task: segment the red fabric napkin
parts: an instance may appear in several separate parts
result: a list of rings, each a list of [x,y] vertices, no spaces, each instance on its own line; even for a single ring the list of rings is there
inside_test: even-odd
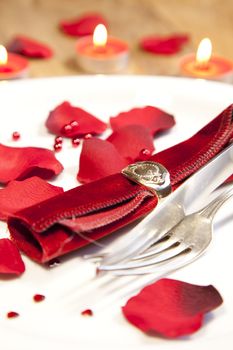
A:
[[[107,235],[145,215],[157,205],[157,198],[146,188],[130,181],[120,174],[115,174],[82,186],[75,188],[35,205],[13,214],[8,221],[11,237],[20,249],[37,262],[42,263],[88,244],[90,240],[96,240]],[[232,123],[233,111],[233,105],[231,105],[193,136],[189,139],[151,157],[150,160],[161,163],[169,170],[173,189],[217,154],[227,145],[233,136],[233,127]],[[83,238],[84,234],[88,239]],[[77,233],[81,232],[82,236]]]

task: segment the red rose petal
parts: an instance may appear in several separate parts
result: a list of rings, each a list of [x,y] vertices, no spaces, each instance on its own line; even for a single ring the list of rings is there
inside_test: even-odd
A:
[[[106,124],[89,113],[80,108],[72,106],[70,103],[65,101],[54,109],[55,110],[51,111],[46,121],[46,126],[50,132],[61,136],[65,136],[71,138],[83,136],[90,133],[94,135],[99,134],[106,130],[107,125]],[[77,125],[73,127],[72,125],[76,120]],[[68,125],[72,126],[66,131]]]
[[[3,274],[14,274],[18,275],[22,274],[25,270],[25,266],[18,249],[9,239],[5,238],[1,239],[0,240],[0,273]]]
[[[95,27],[99,24],[104,24],[107,28],[107,23],[105,19],[99,14],[95,13],[91,14],[87,14],[81,17],[72,19],[70,20],[61,21],[59,25],[60,29],[65,33],[71,36],[82,36],[89,35],[93,34]]]
[[[184,44],[185,44],[189,41],[189,37],[186,35],[174,35],[170,36],[166,36],[164,37],[152,36],[146,37],[141,40],[140,43],[141,48],[151,53],[157,54],[170,55],[175,54],[181,50]]]
[[[60,187],[52,185],[41,179],[37,177],[32,177],[23,181],[11,181],[4,189],[0,190],[0,220],[7,220],[8,216],[20,210],[33,205],[63,192],[63,189]]]
[[[55,157],[53,152],[47,149],[34,147],[10,147],[0,144],[0,183],[7,183],[12,180],[22,180],[28,177],[34,176],[38,176],[42,178],[47,179],[59,174],[63,169],[63,167],[59,161]]]
[[[149,129],[152,135],[154,135],[159,132],[171,128],[176,123],[173,116],[158,108],[151,106],[147,106],[142,108],[134,108],[129,111],[120,113],[115,117],[110,117],[110,123],[113,130],[116,130],[124,126],[129,125],[141,125]]]
[[[90,138],[92,139],[84,140],[82,149],[80,157],[80,161],[79,172],[77,176],[78,180],[83,183],[87,183],[101,178],[112,174],[120,172],[128,163],[124,158],[120,156],[115,147],[110,142],[103,140],[95,138]]]
[[[14,38],[13,38],[11,42],[7,45],[8,51],[20,54],[30,58],[49,58],[53,56],[53,51],[51,48],[37,40],[25,36],[19,35]]]
[[[141,153],[143,149],[147,149],[151,154],[154,150],[153,139],[148,129],[140,125],[128,125],[116,130],[109,136],[107,140],[113,144],[116,148],[119,153],[130,162],[134,162],[135,160],[139,160]]]
[[[162,279],[144,288],[139,294],[129,299],[125,306],[122,309],[123,313],[127,320],[140,329],[145,332],[154,332],[166,337],[177,337],[191,334],[199,329],[203,322],[204,314],[218,307],[223,301],[221,296],[213,286],[200,286],[170,279]]]

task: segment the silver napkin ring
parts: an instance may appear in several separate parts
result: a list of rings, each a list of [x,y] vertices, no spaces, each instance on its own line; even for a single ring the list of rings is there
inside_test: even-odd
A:
[[[146,187],[150,190],[160,199],[166,196],[172,192],[170,180],[170,175],[168,171],[164,166],[159,163],[151,161],[142,161],[132,164],[131,164],[122,170],[122,174],[131,180]]]

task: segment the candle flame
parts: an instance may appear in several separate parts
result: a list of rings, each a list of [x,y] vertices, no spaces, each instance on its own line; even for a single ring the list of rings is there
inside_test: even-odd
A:
[[[196,62],[198,66],[202,67],[207,66],[212,54],[212,44],[210,39],[209,38],[206,38],[202,39],[198,47],[196,55]]]
[[[7,63],[8,58],[8,54],[6,48],[2,45],[0,45],[0,65],[3,65]]]
[[[102,24],[98,24],[95,29],[94,31],[93,38],[93,43],[95,47],[105,47],[105,46],[107,42],[107,31],[106,27]]]

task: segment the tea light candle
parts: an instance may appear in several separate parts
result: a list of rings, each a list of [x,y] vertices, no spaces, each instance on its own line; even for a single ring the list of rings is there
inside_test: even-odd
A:
[[[108,36],[106,28],[103,24],[99,24],[95,29],[93,36],[86,36],[77,40],[76,47],[76,57],[78,65],[84,70],[89,72],[96,73],[113,73],[122,70],[126,67],[128,63],[129,51],[127,43],[119,39],[114,37]]]
[[[28,61],[24,58],[16,54],[8,53],[5,47],[1,45],[0,46],[0,80],[6,80],[26,77],[28,73],[28,65],[29,67]]]
[[[181,74],[185,76],[206,79],[221,81],[226,82],[233,82],[233,63],[225,58],[213,55],[212,54],[212,45],[210,39],[204,38],[200,43],[196,55],[192,54],[184,57],[181,63]]]

